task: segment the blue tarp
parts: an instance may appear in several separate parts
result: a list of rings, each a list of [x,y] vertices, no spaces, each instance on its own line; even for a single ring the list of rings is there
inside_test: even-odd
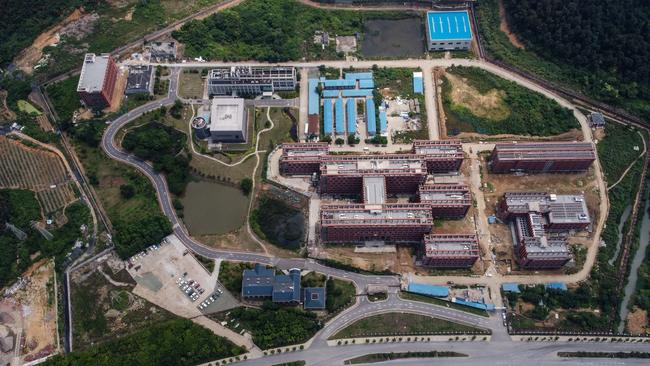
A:
[[[418,76],[416,77],[414,73],[413,82],[414,93],[422,94],[423,92],[423,81],[422,77]]]
[[[380,111],[379,114],[379,120],[380,130],[380,134],[385,134],[387,130],[387,116],[385,111]]]
[[[352,89],[356,87],[356,80],[334,79],[329,79],[331,80],[326,80],[322,81],[324,89]]]
[[[375,104],[373,100],[374,99],[367,99],[366,102],[366,112],[365,110],[368,135],[375,135],[376,133],[376,127]]]
[[[342,97],[367,97],[372,96],[372,90],[370,89],[365,89],[357,90],[359,89],[354,89],[352,90],[343,90],[341,93]]]
[[[554,283],[550,283],[546,284],[546,288],[549,289],[554,289],[567,291],[567,287],[565,283],[559,282],[552,282]]]
[[[505,292],[519,293],[522,291],[520,291],[517,283],[504,283],[502,286],[502,290]]]
[[[318,115],[320,111],[319,110],[320,104],[319,96],[317,91],[318,79],[309,79],[308,108],[308,115]]]
[[[373,79],[373,73],[371,72],[349,72],[345,73],[345,79],[352,80],[360,80]]]
[[[494,305],[492,304],[487,304],[479,302],[467,301],[463,299],[459,298],[453,298],[452,301],[454,303],[467,306],[484,310],[494,310]]]
[[[338,90],[323,90],[322,93],[323,98],[338,98],[340,93],[340,91]]]
[[[345,132],[344,113],[343,100],[339,98],[340,99],[336,99],[335,106],[335,126],[336,134],[344,134]]]
[[[333,128],[333,116],[332,103],[331,99],[325,99],[323,103],[323,105],[324,113],[323,111],[324,119],[323,117],[324,123],[324,133],[329,136],[332,132]]]
[[[362,89],[373,89],[374,87],[374,83],[372,79],[362,79],[364,80],[359,80],[359,88]]]
[[[357,115],[356,110],[356,101],[353,99],[347,99],[346,105],[347,119],[347,128],[348,134],[352,134],[356,133],[356,119]]]
[[[408,291],[411,292],[424,295],[436,297],[445,297],[449,296],[449,291],[448,287],[444,286],[440,286],[424,284],[413,283],[409,283],[408,287]]]

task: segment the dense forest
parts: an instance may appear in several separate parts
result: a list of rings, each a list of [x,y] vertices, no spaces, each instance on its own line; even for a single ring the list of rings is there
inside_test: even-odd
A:
[[[193,323],[188,320],[175,320],[151,326],[128,336],[94,347],[82,352],[73,352],[66,355],[58,355],[44,362],[44,366],[70,366],[93,365],[97,366],[124,365],[152,366],[157,365],[191,365],[203,363],[212,360],[224,358],[241,354],[243,350],[224,338],[216,336],[209,330]]]
[[[650,2],[643,0],[625,0],[613,1],[591,0],[504,0],[509,26],[524,43],[527,49],[546,59],[562,65],[569,65],[577,70],[575,81],[581,84],[589,94],[609,102],[627,104],[632,100],[650,99],[650,69],[647,65],[647,61],[650,56],[650,41],[647,36],[650,32]],[[649,111],[650,107],[644,102],[644,106],[634,105],[626,105],[633,109]]]
[[[69,14],[76,7],[83,6],[88,9],[94,7],[103,0],[50,0],[46,1],[38,0],[3,0],[0,13],[0,68],[5,67],[23,49],[29,46],[40,33],[52,26]]]

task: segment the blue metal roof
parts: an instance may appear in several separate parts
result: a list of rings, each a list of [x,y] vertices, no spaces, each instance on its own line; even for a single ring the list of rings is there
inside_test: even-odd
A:
[[[485,304],[487,303],[469,301],[459,298],[453,298],[452,301],[454,303],[484,310],[494,310],[494,307],[495,308],[493,304]]]
[[[345,132],[344,113],[343,100],[339,98],[340,99],[336,99],[335,106],[335,129],[337,134],[344,134]]]
[[[348,134],[352,134],[356,133],[356,119],[357,115],[356,110],[356,101],[353,99],[347,99],[346,105],[347,119],[347,130]]]
[[[409,283],[408,287],[408,291],[411,292],[424,295],[436,297],[445,297],[449,296],[449,291],[448,287],[444,286],[440,286],[424,284],[413,283]]]
[[[361,79],[363,80],[359,80],[359,88],[362,89],[373,89],[374,87],[374,81],[371,79]]]
[[[380,130],[380,134],[385,134],[387,130],[387,116],[385,111],[380,111],[379,114],[379,120]]]
[[[414,93],[424,94],[423,93],[423,81],[422,77],[418,76],[415,76],[415,72],[413,78],[413,87]]]
[[[430,40],[436,41],[439,40],[472,40],[471,27],[468,12],[464,10],[462,11],[433,11],[427,12],[427,26]]]
[[[356,87],[356,80],[336,79],[330,79],[328,80],[324,80],[322,81],[324,89],[339,89],[352,88]]]
[[[287,275],[281,275],[275,276],[274,280],[272,298],[272,302],[300,302],[300,294],[301,296],[300,283],[301,275],[299,270],[293,270]]]
[[[373,79],[373,73],[371,72],[349,72],[345,73],[345,79],[352,80],[360,80]]]
[[[372,90],[370,89],[353,89],[349,90],[345,90],[341,91],[342,98],[343,97],[347,97],[351,98],[358,97],[368,97],[372,96]]]
[[[303,301],[305,309],[325,309],[326,305],[326,301],[325,288],[321,287],[316,288],[313,287],[309,288],[304,288],[304,297]]]
[[[308,115],[314,115],[314,114],[318,115],[320,111],[320,99],[317,90],[318,83],[318,79],[309,79],[308,83],[309,85],[308,102],[309,100],[308,107]]]
[[[332,103],[331,99],[325,99],[323,103],[324,114],[323,118],[324,124],[324,133],[327,135],[331,134],[333,129],[333,116]]]
[[[367,99],[366,102],[366,110],[365,112],[366,116],[367,130],[369,135],[374,135],[376,132],[376,123],[375,108],[375,104],[373,99]]]
[[[340,93],[340,91],[338,90],[323,90],[322,93],[322,97],[327,98],[338,98]]]
[[[505,283],[503,284],[502,285],[502,290],[505,292],[519,293],[521,292],[517,283]]]
[[[275,270],[266,268],[264,265],[256,264],[254,269],[247,269],[243,271],[242,280],[242,296],[247,297],[272,297]]]
[[[567,291],[567,287],[565,283],[559,282],[552,282],[554,283],[549,283],[544,286],[548,289],[554,289]]]

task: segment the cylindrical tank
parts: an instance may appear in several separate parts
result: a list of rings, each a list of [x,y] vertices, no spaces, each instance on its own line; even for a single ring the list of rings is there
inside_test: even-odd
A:
[[[192,122],[192,127],[194,131],[196,137],[201,140],[204,140],[210,137],[210,133],[207,122],[206,122],[205,118],[201,117],[195,117]]]

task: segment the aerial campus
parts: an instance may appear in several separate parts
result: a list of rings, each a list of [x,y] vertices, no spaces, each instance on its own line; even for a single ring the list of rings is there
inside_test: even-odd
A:
[[[650,356],[650,205],[647,185],[650,79],[638,55],[650,56],[650,42],[644,40],[624,48],[612,40],[644,34],[650,9],[642,0],[631,0],[625,7],[593,0],[557,2],[498,0],[240,0],[136,1],[85,3],[62,1],[47,12],[30,0],[9,5],[17,18],[41,19],[23,30],[7,18],[0,39],[0,238],[5,255],[0,264],[0,365],[239,365],[458,364],[535,362],[539,364],[645,364]],[[625,26],[599,15],[633,11]],[[587,38],[586,28],[592,44],[567,46],[566,36]],[[576,24],[558,23],[558,16]]]

